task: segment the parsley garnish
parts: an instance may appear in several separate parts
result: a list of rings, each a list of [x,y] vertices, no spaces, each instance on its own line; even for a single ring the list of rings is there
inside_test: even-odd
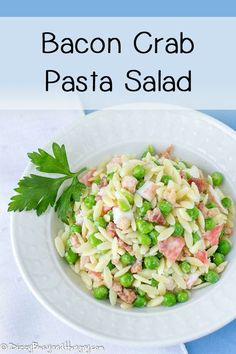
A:
[[[64,145],[60,146],[54,142],[52,146],[53,156],[41,149],[38,149],[38,152],[29,153],[28,156],[33,164],[36,166],[38,171],[46,173],[54,173],[64,175],[61,177],[52,178],[33,174],[23,177],[18,183],[18,187],[14,190],[18,193],[12,197],[8,207],[8,211],[24,211],[35,210],[38,216],[45,212],[49,206],[53,207],[54,206],[59,218],[65,223],[68,223],[68,218],[72,212],[72,202],[79,201],[82,193],[86,187],[85,185],[78,180],[78,176],[86,169],[84,168],[75,173],[71,172],[68,161],[66,151]],[[62,192],[58,198],[58,193],[60,188],[66,180],[72,182]]]

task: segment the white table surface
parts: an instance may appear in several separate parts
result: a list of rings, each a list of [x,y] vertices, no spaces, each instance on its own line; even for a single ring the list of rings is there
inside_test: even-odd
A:
[[[140,354],[181,354],[186,353],[185,345],[174,346],[167,348],[132,348],[97,340],[82,334],[72,329],[57,319],[38,303],[23,281],[13,257],[10,239],[9,215],[6,211],[9,200],[28,161],[26,152],[34,151],[39,147],[43,147],[51,138],[61,132],[64,127],[78,119],[86,119],[81,111],[0,111],[0,235],[0,248],[1,252],[0,263],[0,353],[26,353],[26,350],[6,349],[2,343],[7,343],[30,345],[35,342],[41,345],[68,343],[75,345],[91,345],[100,346],[100,348],[92,350],[93,353],[131,354],[135,353]],[[62,350],[56,350],[51,353],[75,353],[78,351]],[[36,353],[47,353],[46,349],[35,350]],[[81,352],[88,352],[88,347],[84,347]]]

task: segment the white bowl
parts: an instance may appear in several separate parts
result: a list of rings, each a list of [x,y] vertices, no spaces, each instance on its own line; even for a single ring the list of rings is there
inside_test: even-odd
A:
[[[149,345],[155,344],[161,346],[184,342],[200,337],[217,329],[235,318],[236,310],[236,248],[234,248],[228,258],[230,263],[217,284],[194,292],[189,302],[170,308],[152,308],[124,310],[96,300],[85,289],[79,279],[56,253],[53,240],[61,225],[51,208],[47,213],[38,218],[33,212],[14,213],[12,217],[12,239],[15,257],[25,281],[38,300],[50,311],[60,319],[72,327],[88,334],[117,342],[124,342],[128,344]],[[131,153],[140,154],[148,144],[153,144],[159,151],[171,143],[175,145],[175,155],[194,163],[207,172],[219,170],[225,175],[224,189],[236,199],[236,135],[234,131],[214,119],[195,111],[157,104],[124,105],[120,110],[107,110],[96,112],[91,114],[63,132],[61,136],[52,140],[46,148],[50,148],[53,141],[65,144],[72,168],[95,165],[109,155],[120,153]],[[36,171],[30,163],[24,173],[28,174]]]

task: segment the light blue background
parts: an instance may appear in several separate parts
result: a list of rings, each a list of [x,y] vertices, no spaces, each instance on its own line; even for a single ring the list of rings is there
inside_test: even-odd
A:
[[[71,0],[64,1],[62,0],[54,1],[42,0],[37,2],[30,0],[25,1],[1,0],[0,16],[95,16],[204,16],[236,16],[236,4],[235,0],[229,1],[220,1],[216,0],[212,1],[201,0],[195,1],[184,0],[184,1],[171,0],[127,1],[122,0],[118,1],[113,1],[109,0],[103,1],[99,1],[83,0],[85,1]],[[228,325],[212,334],[195,341],[186,344],[188,350],[190,354],[220,354],[224,353],[231,354],[236,354],[236,320]],[[204,111],[227,124],[236,130],[236,111]]]

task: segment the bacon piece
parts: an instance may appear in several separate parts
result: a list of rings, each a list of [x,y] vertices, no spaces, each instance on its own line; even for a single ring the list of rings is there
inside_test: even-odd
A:
[[[160,155],[165,158],[170,158],[173,152],[174,147],[173,146],[172,144],[170,145],[162,152],[161,153]]]
[[[156,208],[152,210],[148,210],[145,216],[145,220],[148,220],[149,222],[156,223],[160,225],[164,225],[166,222],[164,217],[161,212],[158,208]]]
[[[109,222],[106,229],[108,233],[109,233],[111,237],[115,237],[116,235],[116,227],[115,223],[111,222]]]
[[[113,207],[105,206],[105,204],[102,208],[102,215],[104,215],[108,213],[112,208]]]
[[[89,275],[98,279],[102,279],[102,273],[100,272],[93,271],[89,270],[88,273]]]
[[[216,226],[211,230],[206,232],[203,236],[204,239],[209,241],[212,247],[213,246],[218,245],[219,241],[219,238],[224,225],[222,224],[220,224]]]
[[[194,257],[195,257],[200,260],[203,264],[208,264],[209,262],[207,254],[207,253],[204,249],[203,251],[199,250],[195,255],[194,253]]]
[[[96,169],[92,169],[92,170],[87,171],[80,176],[79,181],[83,183],[88,187],[91,186],[92,182],[92,181],[89,180],[92,178],[92,177],[95,170]]]
[[[190,274],[187,279],[186,281],[187,289],[191,289],[195,282],[198,280],[200,273],[196,272],[191,274]]]
[[[122,239],[118,238],[118,246],[123,249],[127,251],[127,252],[131,252],[132,251],[132,247],[123,241]]]
[[[185,246],[185,242],[183,238],[181,237],[174,237],[172,236],[167,239],[168,240],[160,241],[158,243],[159,251],[163,253],[166,257],[167,258],[171,260],[176,261],[177,259],[180,255],[182,251],[184,246]]]
[[[122,187],[126,189],[131,193],[135,193],[136,190],[136,186],[138,182],[136,178],[132,176],[126,176],[122,178]]]
[[[208,185],[205,179],[199,178],[191,177],[188,181],[190,185],[193,183],[195,183],[200,193],[208,191],[207,190]]]
[[[102,188],[108,185],[106,177],[103,177],[100,182],[99,185],[100,188]]]
[[[117,292],[118,293],[122,292],[122,288],[121,284],[115,281],[115,283],[114,281],[112,286],[113,290]]]
[[[136,261],[131,267],[130,269],[131,273],[138,273],[142,271],[142,263],[140,261]]]
[[[117,207],[113,207],[113,216],[114,222],[119,229],[124,230],[128,229],[130,225],[133,218],[133,213],[131,210],[127,212],[124,212],[120,210],[121,209]]]
[[[152,200],[155,196],[157,188],[156,184],[151,181],[146,181],[143,186],[139,188],[137,192],[141,196],[145,199],[151,202]]]
[[[97,194],[95,198],[96,202],[100,201],[101,199],[102,201],[102,196],[98,194]]]
[[[134,303],[132,302],[135,300],[136,296],[135,292],[133,290],[129,289],[123,288],[123,291],[118,293],[118,295],[122,301],[123,301],[128,304]]]

